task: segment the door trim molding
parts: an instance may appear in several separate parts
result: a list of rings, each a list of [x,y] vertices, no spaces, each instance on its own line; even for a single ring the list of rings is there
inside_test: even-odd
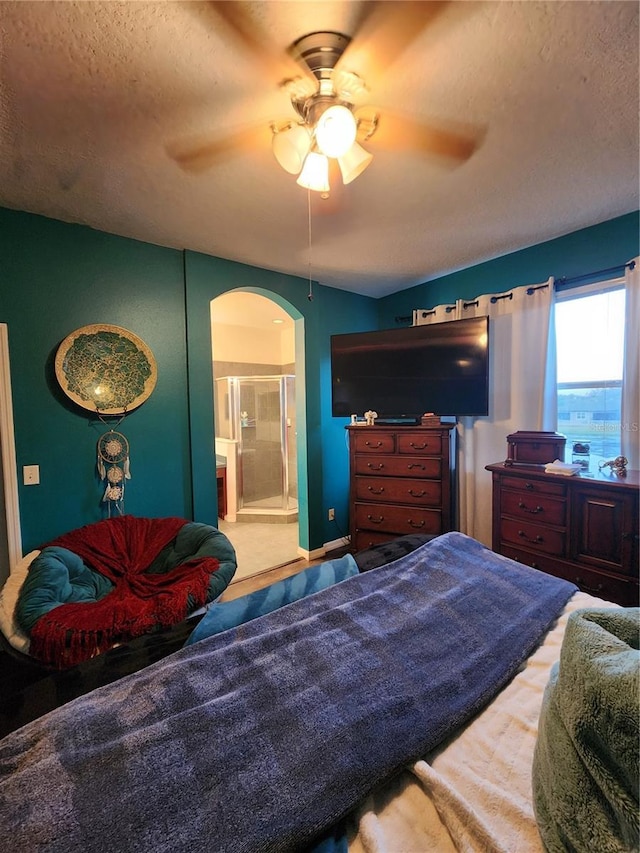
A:
[[[17,469],[10,374],[8,328],[6,324],[0,323],[0,443],[4,491],[9,562],[11,571],[22,558],[22,544],[18,492]]]

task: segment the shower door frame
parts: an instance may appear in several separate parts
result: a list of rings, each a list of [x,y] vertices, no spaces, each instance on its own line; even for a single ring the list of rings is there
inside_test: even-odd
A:
[[[289,420],[287,394],[287,380],[291,380],[295,385],[295,374],[272,374],[268,375],[250,375],[219,377],[215,381],[226,381],[229,395],[229,413],[231,438],[237,442],[239,475],[237,482],[237,502],[238,512],[268,512],[290,512],[294,509],[291,506],[289,460]],[[257,508],[245,503],[244,487],[245,467],[243,456],[244,446],[241,419],[241,399],[240,383],[245,382],[259,383],[265,381],[279,382],[280,416],[280,457],[281,481],[281,507]]]

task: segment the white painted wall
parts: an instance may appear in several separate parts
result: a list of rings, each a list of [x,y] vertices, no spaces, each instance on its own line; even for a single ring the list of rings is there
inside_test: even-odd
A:
[[[213,359],[217,361],[248,362],[259,364],[287,364],[295,362],[295,334],[293,321],[290,327],[282,329],[275,324],[272,330],[216,323],[215,332],[212,336],[213,344]]]

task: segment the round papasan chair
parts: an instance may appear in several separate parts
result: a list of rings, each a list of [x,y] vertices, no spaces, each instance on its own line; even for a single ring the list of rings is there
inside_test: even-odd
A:
[[[129,640],[170,627],[220,596],[231,580],[237,568],[235,551],[227,537],[213,526],[178,518],[142,518],[124,515],[90,524],[65,534],[26,556],[5,585],[0,603],[0,627],[5,638],[18,651],[51,668],[66,669]]]

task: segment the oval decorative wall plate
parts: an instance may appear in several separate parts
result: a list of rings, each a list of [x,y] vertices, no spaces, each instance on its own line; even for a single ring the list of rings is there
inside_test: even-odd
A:
[[[65,338],[59,346],[55,360],[56,377],[64,393],[82,408],[105,415],[118,415],[127,413],[144,402],[155,388],[157,377],[157,365],[151,350],[139,337],[127,330],[118,326],[94,324],[77,329]]]

